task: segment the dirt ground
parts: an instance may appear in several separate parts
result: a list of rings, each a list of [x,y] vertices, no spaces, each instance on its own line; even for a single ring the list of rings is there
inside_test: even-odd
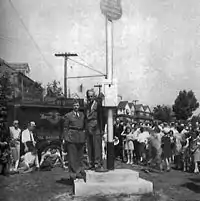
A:
[[[68,173],[59,168],[56,168],[51,171],[45,172],[36,172],[24,174],[11,175],[10,177],[6,177],[0,176],[0,201],[64,201],[72,200],[77,201],[69,194],[72,194],[72,184],[67,180],[68,176]],[[136,200],[147,201],[166,201],[170,200],[179,201],[200,201],[200,175],[196,175],[191,173],[185,173],[180,171],[172,170],[171,172],[161,173],[155,171],[145,172],[143,167],[135,166],[134,168],[126,164],[116,163],[116,168],[128,168],[136,170],[140,172],[140,177],[152,181],[154,185],[154,193],[151,195],[145,195],[141,198],[127,196],[115,197],[116,196],[108,197],[95,197],[84,199],[83,197],[77,200],[86,201],[132,201]]]

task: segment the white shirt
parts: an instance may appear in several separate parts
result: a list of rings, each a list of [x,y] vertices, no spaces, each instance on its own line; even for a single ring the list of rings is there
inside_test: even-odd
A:
[[[76,113],[74,110],[74,115],[78,117],[79,117],[79,112],[77,111]]]
[[[25,142],[31,141],[35,142],[32,131],[30,131],[27,129],[23,131],[22,134],[21,139],[22,143],[27,143]]]
[[[8,129],[10,129],[10,133],[12,138],[17,140],[18,139],[19,141],[20,137],[21,129],[17,128],[16,130],[14,126],[13,126]]]
[[[137,129],[137,130],[133,132],[133,140],[137,140],[140,133],[139,129]]]
[[[24,162],[28,165],[30,166],[34,164],[36,159],[36,156],[30,152],[28,152],[22,157],[24,158]]]
[[[142,143],[146,143],[149,137],[150,137],[149,132],[145,131],[144,132],[139,134],[138,139],[139,142]]]

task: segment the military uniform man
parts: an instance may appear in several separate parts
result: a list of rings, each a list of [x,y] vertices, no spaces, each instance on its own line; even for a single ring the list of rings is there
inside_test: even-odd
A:
[[[73,107],[73,111],[70,112],[65,115],[64,128],[63,139],[66,143],[68,154],[68,160],[70,176],[72,179],[81,178],[86,179],[86,174],[83,167],[83,162],[84,148],[86,140],[85,130],[85,117],[83,113],[79,111],[79,107],[80,107],[78,100],[74,100]]]

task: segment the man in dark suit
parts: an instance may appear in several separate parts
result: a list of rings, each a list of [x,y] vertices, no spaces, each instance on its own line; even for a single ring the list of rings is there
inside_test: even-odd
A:
[[[95,95],[93,90],[88,90],[87,92],[87,96],[86,115],[87,135],[87,145],[89,161],[89,169],[93,169],[93,168],[97,171],[101,169],[102,167],[102,131],[101,124],[102,120],[101,113],[101,107],[100,103],[96,100],[95,99]]]
[[[80,106],[78,100],[74,100],[73,107],[73,111],[70,112],[65,115],[64,127],[63,140],[65,140],[67,148],[68,154],[68,160],[70,176],[72,179],[79,178],[83,178],[85,182],[86,178],[86,174],[84,170],[83,163],[84,147],[86,142],[85,125],[85,117],[83,113],[83,112],[78,111]]]
[[[119,117],[118,119],[117,117],[116,122],[114,125],[114,130],[113,128],[114,134],[114,136],[118,138],[119,140],[119,144],[115,146],[115,157],[121,159],[122,161],[123,157],[123,153],[122,155],[123,151],[123,147],[122,142],[123,144],[122,140],[123,141],[121,134],[123,131],[123,127],[120,123]]]

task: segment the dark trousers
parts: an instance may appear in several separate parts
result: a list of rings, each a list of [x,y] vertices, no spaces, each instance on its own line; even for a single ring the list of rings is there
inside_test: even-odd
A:
[[[90,135],[89,133],[87,141],[87,146],[88,152],[89,162],[92,166],[97,165],[102,165],[102,136],[100,134],[96,135]]]
[[[121,140],[118,145],[115,146],[115,155],[116,159],[118,157],[120,157],[120,159],[123,159],[123,146]]]
[[[134,140],[133,144],[134,142],[134,150],[136,158],[136,160],[139,160],[140,158],[139,145],[141,144],[136,140]]]
[[[83,172],[83,165],[84,151],[84,147],[85,143],[75,143],[67,142],[68,158],[68,160],[69,172],[77,174],[81,172],[82,170]]]

